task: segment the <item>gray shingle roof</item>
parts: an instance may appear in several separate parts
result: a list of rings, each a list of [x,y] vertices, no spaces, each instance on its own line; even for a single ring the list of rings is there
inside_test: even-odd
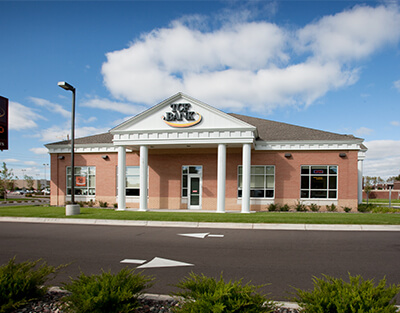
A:
[[[340,141],[363,140],[352,135],[345,135],[329,132],[284,123],[252,117],[231,113],[230,115],[256,127],[258,131],[259,136],[258,140],[269,141]]]
[[[258,132],[259,138],[256,140],[271,141],[342,141],[363,140],[352,135],[345,135],[308,128],[285,123],[268,120],[231,113],[230,115],[236,118],[256,127]],[[75,139],[75,144],[89,145],[90,144],[112,144],[113,136],[110,132]],[[45,146],[63,145],[67,145],[71,143],[70,140],[64,140],[59,142],[51,143]]]

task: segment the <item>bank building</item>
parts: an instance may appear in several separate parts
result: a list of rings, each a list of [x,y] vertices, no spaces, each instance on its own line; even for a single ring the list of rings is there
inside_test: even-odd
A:
[[[50,205],[62,206],[71,199],[71,184],[74,183],[75,201],[107,202],[112,208],[115,203],[118,210],[137,209],[144,211],[153,209],[178,210],[201,210],[221,212],[234,211],[245,213],[256,211],[267,211],[270,204],[293,205],[300,202],[306,205],[315,204],[324,209],[326,205],[334,204],[339,211],[346,207],[355,209],[362,200],[362,168],[366,150],[362,139],[353,136],[334,133],[236,114],[228,114],[181,92],[118,125],[106,133],[75,139],[75,177],[72,183],[71,160],[71,141],[63,141],[47,144],[51,159],[51,188]]]

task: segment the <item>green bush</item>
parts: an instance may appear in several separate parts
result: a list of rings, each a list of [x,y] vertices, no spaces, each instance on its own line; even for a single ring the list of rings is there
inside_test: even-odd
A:
[[[108,203],[107,202],[99,201],[99,206],[103,208],[107,207],[108,205]]]
[[[363,213],[372,211],[375,207],[373,204],[359,204],[358,207],[358,211]]]
[[[67,284],[63,284],[63,289],[67,290],[72,293],[62,299],[66,302],[65,309],[68,312],[91,313],[101,313],[105,312],[109,313],[118,312],[118,313],[133,312],[139,305],[138,299],[145,289],[150,288],[153,278],[140,274],[135,274],[133,270],[125,268],[115,275],[110,272],[103,272],[99,275],[95,275],[87,276],[82,272],[77,279],[71,279],[71,283]]]
[[[326,205],[326,210],[329,212],[336,212],[337,210],[336,205],[332,203],[331,205]]]
[[[306,212],[307,210],[307,209],[306,205],[302,204],[299,200],[295,206],[296,211],[299,212]]]
[[[372,209],[372,213],[400,213],[400,209],[391,208],[387,207],[375,207]]]
[[[279,211],[279,206],[280,205],[276,204],[273,203],[268,206],[268,211],[270,212]]]
[[[312,203],[311,203],[309,207],[312,212],[318,212],[320,210],[320,206],[316,204]]]
[[[296,294],[297,298],[294,299],[302,309],[301,312],[313,313],[328,312],[347,312],[345,313],[378,312],[383,313],[396,312],[396,307],[392,302],[394,298],[400,290],[400,285],[393,285],[386,288],[386,278],[382,279],[375,288],[373,280],[365,280],[360,276],[352,277],[349,273],[349,283],[345,282],[341,279],[331,277],[323,275],[324,279],[313,277],[314,290],[310,292],[304,291],[296,288]]]
[[[262,286],[255,286],[248,284],[242,286],[242,280],[238,281],[225,283],[221,275],[219,280],[201,275],[192,273],[175,286],[183,290],[174,294],[175,295],[183,298],[177,307],[173,308],[175,313],[202,313],[206,312],[221,313],[228,313],[232,312],[239,313],[273,312],[276,307],[272,301],[267,299],[265,295],[261,295],[255,291]]]
[[[344,207],[344,211],[347,213],[351,211],[352,209],[348,207]]]
[[[284,204],[280,209],[281,212],[286,212],[290,211],[290,206],[288,204]]]
[[[43,260],[32,261],[27,261],[20,263],[16,263],[16,258],[14,257],[6,264],[0,267],[0,313],[10,312],[32,300],[43,296],[47,291],[47,287],[43,286],[45,282],[49,279],[48,275],[52,274],[55,276],[64,265],[57,267],[49,266],[45,261],[41,265],[37,264]]]

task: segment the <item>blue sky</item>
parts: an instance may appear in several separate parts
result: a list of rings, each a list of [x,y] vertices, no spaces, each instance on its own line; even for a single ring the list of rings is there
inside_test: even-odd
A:
[[[229,113],[239,113],[364,138],[369,149],[364,166],[364,175],[387,177],[400,174],[400,6],[398,1],[141,1],[0,1],[0,95],[10,100],[10,121],[9,150],[0,152],[0,159],[20,177],[25,174],[38,178],[49,177],[49,156],[43,144],[66,139],[70,131],[71,93],[57,87],[57,81],[67,81],[77,88],[76,136],[81,137],[107,131],[132,116],[180,91]]]

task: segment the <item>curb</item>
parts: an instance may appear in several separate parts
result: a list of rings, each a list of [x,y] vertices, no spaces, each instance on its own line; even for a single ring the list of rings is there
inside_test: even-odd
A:
[[[222,229],[267,230],[292,230],[315,231],[400,231],[400,225],[379,225],[329,224],[288,224],[234,223],[222,223],[200,222],[187,222],[147,221],[123,220],[84,219],[74,218],[46,218],[24,217],[0,217],[0,222],[42,223],[65,224],[111,226],[130,226],[163,227],[203,228]]]

